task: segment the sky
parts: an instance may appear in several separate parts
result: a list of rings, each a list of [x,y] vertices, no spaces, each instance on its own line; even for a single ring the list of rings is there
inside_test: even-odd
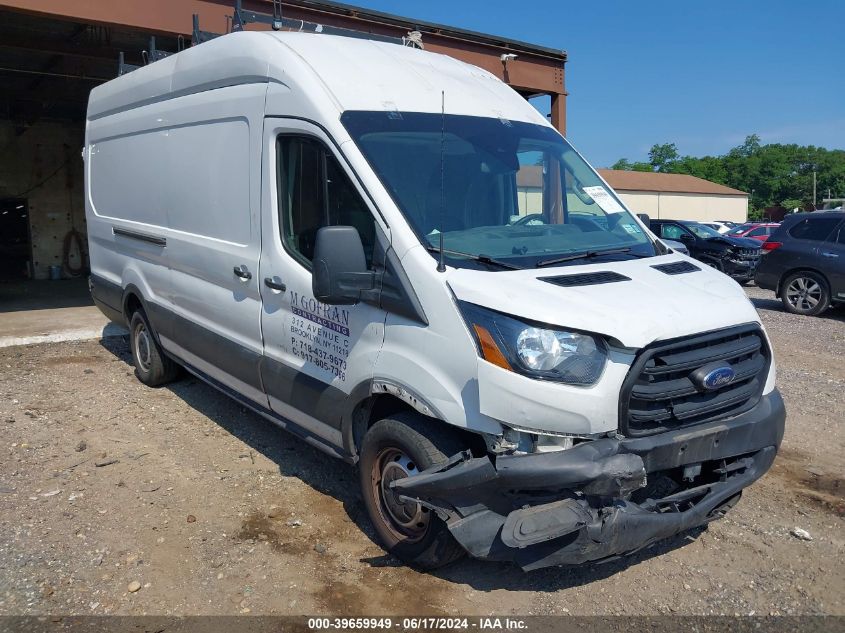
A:
[[[566,50],[567,138],[597,167],[609,166],[618,159],[646,160],[649,148],[656,143],[675,143],[681,155],[719,155],[742,143],[746,135],[758,133],[763,143],[794,143],[845,150],[845,0],[723,0],[701,1],[679,0],[608,0],[601,2],[545,0],[345,0],[351,4]]]

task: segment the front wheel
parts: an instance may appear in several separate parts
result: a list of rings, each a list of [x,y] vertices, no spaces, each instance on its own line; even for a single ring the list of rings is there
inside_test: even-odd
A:
[[[781,299],[786,310],[793,313],[812,316],[820,314],[829,306],[830,296],[824,279],[818,274],[807,271],[794,273],[785,279],[782,286]]]
[[[434,569],[448,564],[462,557],[465,552],[452,536],[443,520],[428,508],[412,500],[401,500],[389,485],[391,481],[416,475],[430,467],[443,462],[463,449],[459,437],[437,422],[414,413],[401,413],[375,423],[365,435],[360,451],[359,470],[361,489],[366,509],[379,538],[387,550],[406,563],[424,569]]]

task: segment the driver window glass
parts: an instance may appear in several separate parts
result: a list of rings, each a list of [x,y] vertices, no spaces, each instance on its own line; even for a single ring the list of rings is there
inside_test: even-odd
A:
[[[361,236],[368,266],[371,264],[375,245],[375,229],[374,220],[368,208],[333,155],[318,141],[309,137],[279,136],[277,143],[278,190],[281,238],[286,250],[301,263],[310,269],[317,231],[320,227],[341,225],[354,226]]]
[[[767,234],[767,230],[764,228],[757,228],[748,233],[748,237],[753,237],[762,236]]]
[[[667,239],[676,240],[680,240],[685,233],[679,226],[675,225],[667,224],[662,224],[661,227],[661,237]]]

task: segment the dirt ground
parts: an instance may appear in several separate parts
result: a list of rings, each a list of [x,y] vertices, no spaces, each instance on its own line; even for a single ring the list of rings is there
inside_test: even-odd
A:
[[[632,557],[604,565],[549,569],[527,574],[515,566],[466,560],[430,575],[400,565],[374,542],[350,466],[328,458],[193,378],[163,388],[149,390],[134,377],[125,339],[12,347],[0,350],[0,423],[4,455],[0,469],[0,614],[442,614],[446,615],[617,614],[845,614],[845,499],[842,483],[845,466],[845,310],[810,319],[784,313],[769,293],[750,289],[776,349],[780,386],[788,408],[786,439],[772,471],[750,489],[729,516],[706,529],[666,541]],[[791,534],[795,527],[808,531],[811,542]]]

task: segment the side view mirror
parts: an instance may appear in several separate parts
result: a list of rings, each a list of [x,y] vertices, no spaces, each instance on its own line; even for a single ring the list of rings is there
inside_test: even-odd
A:
[[[685,242],[694,242],[695,238],[691,235],[686,233],[682,233],[679,237],[680,241]]]
[[[317,231],[313,257],[312,290],[315,297],[320,302],[333,305],[350,305],[360,301],[362,291],[373,290],[375,283],[375,273],[367,269],[366,259],[362,242],[357,229],[351,226],[330,226],[321,228]]]
[[[645,226],[645,227],[650,228],[650,217],[648,214],[640,213],[637,216]]]

